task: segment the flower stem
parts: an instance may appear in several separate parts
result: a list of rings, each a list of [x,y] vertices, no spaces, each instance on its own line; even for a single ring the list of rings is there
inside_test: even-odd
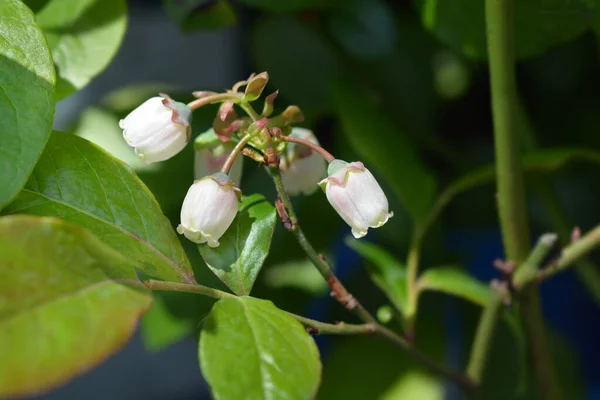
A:
[[[231,168],[236,158],[251,138],[252,137],[250,134],[246,134],[236,145],[229,155],[222,167],[221,172],[226,173],[224,174],[229,174]]]
[[[306,254],[329,285],[333,297],[350,311],[355,313],[376,334],[383,337],[399,346],[415,359],[431,371],[446,377],[454,381],[467,391],[473,390],[474,386],[471,380],[465,376],[449,369],[429,359],[404,338],[382,325],[362,306],[360,302],[351,295],[339,280],[325,259],[318,254],[306,237],[297,222],[298,220],[289,197],[282,183],[279,166],[270,166],[270,171],[279,196],[287,211],[290,220],[294,221],[291,231]]]
[[[187,104],[190,109],[194,110],[208,104],[216,103],[225,101],[229,100],[238,101],[241,99],[241,95],[236,93],[217,93],[219,94],[212,95],[194,100]]]
[[[310,141],[304,139],[288,136],[280,136],[278,139],[282,141],[297,143],[306,146],[319,153],[330,164],[335,158],[334,156],[322,147]]]
[[[530,245],[522,169],[520,157],[518,130],[517,96],[514,60],[514,16],[513,12],[514,0],[485,0],[485,7],[490,75],[496,160],[498,209],[505,253],[508,260],[521,264],[528,255]],[[525,289],[521,301],[526,332],[535,379],[540,397],[546,399],[557,399],[561,398],[557,385],[549,352],[539,299],[536,286]],[[499,308],[490,301],[486,307],[493,307],[488,314],[486,309],[483,314],[486,318],[493,319],[497,318]],[[492,330],[477,330],[491,338]]]

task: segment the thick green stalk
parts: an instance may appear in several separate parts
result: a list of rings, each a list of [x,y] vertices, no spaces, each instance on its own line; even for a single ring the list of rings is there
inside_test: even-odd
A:
[[[497,178],[497,198],[500,222],[506,258],[520,265],[528,255],[530,245],[522,169],[520,161],[520,143],[518,135],[518,101],[515,76],[514,55],[514,0],[486,0],[485,7],[490,75],[491,83]],[[523,314],[530,353],[530,358],[539,394],[544,399],[561,399],[558,389],[546,337],[537,288],[533,286],[524,291],[521,298]]]

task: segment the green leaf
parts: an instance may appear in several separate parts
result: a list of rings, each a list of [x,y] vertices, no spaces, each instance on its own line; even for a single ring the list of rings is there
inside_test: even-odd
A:
[[[232,224],[220,239],[220,246],[212,248],[205,244],[198,245],[199,251],[209,268],[235,293],[239,295],[249,294],[261,268],[269,252],[276,222],[276,212],[273,206],[257,193],[250,196],[243,196],[237,214]]]
[[[420,291],[429,290],[442,292],[460,297],[479,305],[483,307],[486,305],[489,294],[489,287],[476,279],[460,268],[454,267],[437,267],[425,270],[418,279],[418,286]]]
[[[226,28],[235,25],[237,18],[235,11],[228,0],[216,0],[212,1],[208,0],[163,0],[165,8],[168,14],[175,22],[179,24],[182,30],[186,32],[190,32],[201,29],[209,29]]]
[[[135,267],[152,277],[185,282],[194,282],[191,266],[174,230],[150,192],[129,167],[84,139],[66,133],[54,132],[29,181],[13,203],[4,211],[9,214],[22,213],[55,216],[84,227],[99,237],[106,243],[135,262]]]
[[[191,334],[195,325],[191,320],[176,318],[169,310],[161,296],[155,296],[153,306],[144,316],[141,321],[142,337],[145,347],[151,351],[157,351],[161,350]]]
[[[127,24],[127,15],[126,4],[124,0],[51,0],[37,14],[36,21],[43,29],[51,49],[53,58],[58,70],[58,79],[55,97],[59,99],[63,98],[87,85],[92,79],[105,69],[117,52],[124,36]]]
[[[33,14],[20,0],[3,0],[0,4],[0,98],[0,135],[1,139],[0,152],[0,209],[7,205],[20,191],[29,177],[37,160],[40,156],[51,131],[54,113],[53,95],[55,80],[55,75],[50,53],[42,32],[35,23]]]
[[[398,33],[393,11],[383,0],[347,0],[342,8],[330,13],[329,27],[333,36],[348,53],[363,59],[370,60],[391,54],[394,50]]]
[[[593,25],[595,20],[595,2],[587,0],[523,0],[515,2],[515,36],[519,38],[516,42],[516,58],[532,57],[541,54],[553,46],[572,40],[583,33]],[[431,31],[444,43],[472,58],[481,59],[487,58],[487,49],[485,23],[484,1],[456,0],[451,2],[440,0],[413,0],[420,12],[424,26]]]
[[[278,309],[269,301],[246,297],[222,299],[218,301],[205,321],[201,332],[199,358],[203,375],[210,385],[214,399],[305,399],[314,398],[320,381],[321,367],[318,350],[313,340],[301,324],[286,313]]]
[[[356,240],[349,237],[346,241],[347,245],[353,249],[369,262],[367,265],[367,269],[371,278],[374,282],[386,295],[392,303],[403,315],[407,315],[409,308],[409,304],[407,288],[406,266],[382,248],[375,244],[364,241]]]
[[[0,355],[0,398],[37,394],[61,384],[95,366],[124,345],[134,332],[138,319],[151,306],[152,298],[138,280],[130,262],[87,231],[54,218],[19,215],[0,218]]]
[[[524,155],[522,161],[523,169],[527,172],[551,172],[564,167],[567,163],[575,161],[583,161],[593,163],[600,165],[600,152],[588,149],[580,148],[549,148],[536,150]],[[467,173],[450,184],[446,190],[447,197],[446,201],[458,194],[479,185],[494,181],[496,176],[495,167],[492,163],[475,169]]]
[[[346,138],[368,168],[372,166],[385,180],[402,202],[415,223],[420,223],[427,215],[431,207],[436,190],[436,183],[433,175],[426,168],[421,161],[413,144],[406,135],[399,131],[383,110],[378,108],[368,100],[366,95],[348,83],[336,80],[331,87],[331,95]]]
[[[279,288],[285,289],[294,288],[302,290],[313,295],[318,295],[327,293],[330,289],[326,282],[310,260],[306,259],[303,260],[286,262],[278,265],[271,266],[263,272],[264,281],[268,287]]]

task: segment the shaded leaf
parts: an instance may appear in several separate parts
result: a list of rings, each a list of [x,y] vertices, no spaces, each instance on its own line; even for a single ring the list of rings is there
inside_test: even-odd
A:
[[[55,216],[85,227],[109,245],[135,262],[135,267],[152,277],[187,282],[194,282],[190,264],[171,225],[146,187],[129,167],[84,139],[66,133],[54,132],[29,181],[15,200],[5,211],[10,214],[21,213]]]
[[[296,12],[305,9],[319,9],[328,8],[340,3],[342,0],[288,0],[284,1],[278,0],[240,0],[240,2],[248,6],[257,8],[271,12]]]
[[[53,95],[55,80],[54,68],[48,46],[41,30],[35,23],[33,14],[20,0],[3,0],[0,5],[0,122],[0,210],[15,197],[25,184],[50,135],[53,121],[54,109]]]
[[[151,306],[152,298],[137,279],[131,262],[86,231],[54,218],[27,216],[0,217],[0,355],[0,398],[32,394],[52,388],[90,369],[123,346],[133,333],[138,319]]]
[[[126,4],[124,0],[51,0],[37,13],[36,21],[43,29],[51,49],[54,62],[57,67],[58,79],[55,97],[59,99],[63,98],[87,85],[91,80],[106,68],[118,50],[126,30],[127,20]]]
[[[331,107],[327,90],[327,81],[338,71],[340,66],[332,48],[325,43],[315,27],[302,23],[291,16],[269,16],[258,21],[252,33],[251,49],[255,59],[256,70],[268,71],[270,75],[270,84],[280,90],[280,97],[284,97],[288,102],[297,104],[301,107],[304,114],[311,113],[317,114],[329,111]],[[281,4],[288,3],[275,0]]]
[[[419,291],[430,290],[442,292],[460,297],[479,305],[483,307],[487,302],[489,294],[489,287],[470,275],[465,271],[456,267],[436,267],[425,270],[420,276],[418,280]]]
[[[600,152],[582,148],[549,148],[545,149],[535,150],[523,156],[522,162],[523,168],[526,172],[551,172],[563,167],[568,163],[574,161],[584,161],[592,163],[600,164]],[[452,182],[446,190],[450,198],[462,192],[479,185],[494,181],[496,176],[495,167],[492,163],[473,170]]]
[[[237,18],[235,11],[228,0],[163,0],[167,13],[174,21],[178,23],[183,31],[188,32],[201,29],[208,29],[225,28],[236,24]]]
[[[160,296],[155,296],[153,306],[144,316],[141,321],[142,337],[143,342],[146,348],[151,351],[159,351],[180,340],[191,334],[194,328],[194,324],[191,320],[178,318],[171,313]]]
[[[323,294],[329,292],[329,287],[321,275],[309,259],[298,261],[291,261],[272,266],[265,270],[263,274],[265,283],[270,287],[275,288],[296,288],[305,291],[314,295]]]
[[[220,299],[204,322],[200,338],[199,358],[203,375],[209,383],[215,399],[309,399],[315,396],[320,380],[321,366],[317,347],[302,325],[286,313],[278,309],[269,301],[246,297]]]
[[[336,81],[331,86],[331,95],[345,135],[352,147],[363,160],[368,169],[371,165],[382,176],[400,199],[416,224],[420,223],[426,216],[432,204],[436,189],[435,177],[428,171],[421,161],[413,144],[406,135],[399,131],[394,124],[384,112],[368,101],[364,93],[357,89],[347,82]]]
[[[353,249],[369,262],[367,266],[368,271],[371,278],[374,282],[386,295],[392,303],[403,315],[407,315],[409,308],[409,304],[407,288],[406,266],[378,245],[364,241],[356,240],[349,237],[346,241],[347,245]]]
[[[204,260],[211,270],[235,293],[239,295],[249,294],[261,268],[269,252],[276,222],[276,212],[273,206],[257,193],[250,196],[243,196],[237,214],[232,224],[220,239],[220,246],[211,249],[207,244],[199,244],[198,248]]]
[[[345,2],[343,7],[330,14],[329,27],[333,36],[349,54],[368,60],[391,54],[394,49],[397,34],[397,30],[393,12],[383,0],[351,0]]]
[[[595,5],[593,1],[583,0],[525,0],[515,2],[515,36],[519,38],[516,42],[516,58],[524,58],[541,54],[553,46],[560,44],[573,39],[583,33],[593,25],[595,20]],[[478,59],[487,59],[487,51],[484,1],[460,0],[450,2],[439,0],[413,0],[421,15],[423,24],[437,36],[441,41],[468,56]]]

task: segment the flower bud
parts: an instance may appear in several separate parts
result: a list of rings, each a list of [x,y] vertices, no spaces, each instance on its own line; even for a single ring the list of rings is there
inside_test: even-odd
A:
[[[231,142],[225,142],[212,147],[204,147],[196,150],[195,152],[194,173],[195,179],[200,179],[206,176],[211,175],[220,171],[232,150],[235,146],[235,143]],[[243,169],[243,157],[238,154],[229,172],[230,179],[238,186],[241,184],[242,173]]]
[[[289,143],[285,153],[280,162],[281,173],[283,184],[290,195],[294,196],[300,194],[310,195],[317,189],[318,183],[326,174],[326,162],[321,155],[307,147],[296,143]],[[318,141],[312,131],[302,128],[294,127],[290,136],[307,140],[318,145]]]
[[[259,98],[268,82],[269,77],[267,72],[263,72],[259,74],[251,77],[249,80],[245,90],[244,99],[247,101],[253,101]]]
[[[341,217],[352,229],[352,234],[356,239],[366,235],[369,227],[373,228],[382,227],[394,213],[388,211],[389,207],[387,198],[378,183],[368,169],[360,162],[347,163],[341,160],[333,160],[328,167],[328,177],[319,183],[325,192],[328,200],[332,206]]]
[[[191,109],[185,104],[174,101],[165,95],[161,97],[154,97],[147,100],[118,123],[123,130],[123,136],[128,145],[134,148],[137,155],[148,164],[169,159],[181,151],[190,139],[191,133],[190,123],[192,116]]]
[[[218,173],[195,181],[190,188],[184,200],[181,211],[181,223],[177,228],[177,232],[184,235],[190,240],[196,243],[207,243],[210,248],[218,247],[220,238],[230,226],[237,213],[240,190],[234,186],[233,182],[226,174]]]

